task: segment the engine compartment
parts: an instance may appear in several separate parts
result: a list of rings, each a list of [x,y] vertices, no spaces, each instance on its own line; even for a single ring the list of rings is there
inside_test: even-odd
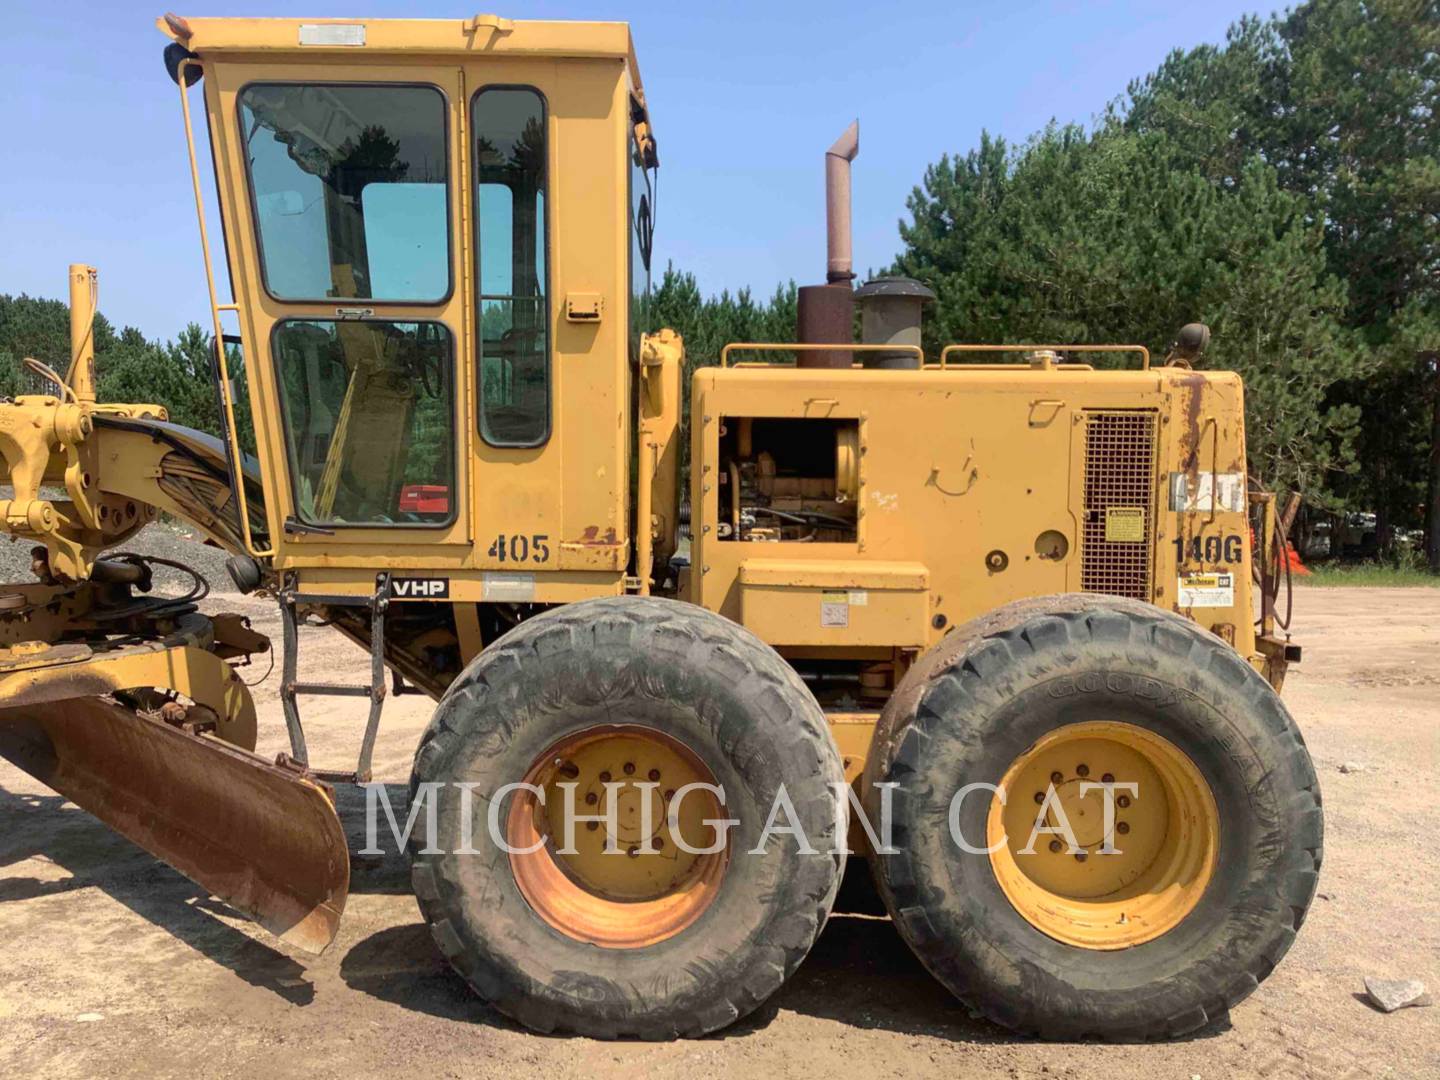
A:
[[[720,521],[716,532],[721,541],[792,543],[854,543],[857,539],[860,443],[858,419],[725,417],[720,428]]]

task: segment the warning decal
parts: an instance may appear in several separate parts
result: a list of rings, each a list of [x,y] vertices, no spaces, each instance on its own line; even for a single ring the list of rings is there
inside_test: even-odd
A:
[[[825,628],[849,628],[849,618],[850,594],[843,591],[832,592],[827,590],[821,594],[820,615],[820,627]]]
[[[1145,512],[1143,507],[1111,507],[1106,510],[1105,519],[1105,538],[1106,542],[1143,543],[1145,539]]]
[[[1234,605],[1234,577],[1232,573],[1211,572],[1181,574],[1178,579],[1177,604],[1181,607],[1229,607]]]

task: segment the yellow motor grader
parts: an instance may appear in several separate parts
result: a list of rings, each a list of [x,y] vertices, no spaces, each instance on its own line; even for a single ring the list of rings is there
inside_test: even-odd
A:
[[[414,758],[408,840],[415,894],[438,947],[481,996],[535,1030],[665,1039],[717,1030],[764,1002],[800,964],[829,917],[849,852],[865,860],[900,935],[944,987],[1002,1025],[1051,1037],[1155,1038],[1197,1030],[1254,989],[1290,947],[1315,890],[1323,835],[1318,787],[1302,738],[1276,693],[1299,649],[1277,630],[1274,597],[1283,548],[1271,499],[1247,481],[1241,380],[1192,366],[1209,333],[1192,324],[1158,364],[1142,346],[921,346],[924,285],[891,277],[852,287],[848,196],[855,127],[826,154],[830,248],[826,282],[801,290],[797,343],[733,342],[683,390],[684,342],[650,323],[648,304],[657,145],[630,35],[624,24],[462,20],[187,19],[167,14],[165,64],[179,90],[212,308],[219,438],[170,424],[163,404],[97,402],[91,340],[96,271],[72,266],[69,370],[32,363],[54,391],[0,402],[0,447],[13,485],[0,522],[34,548],[35,579],[0,591],[0,753],[298,948],[324,950],[343,915],[350,864],[332,785],[363,782],[388,690],[418,687],[438,704]],[[292,751],[273,762],[256,757],[256,711],[235,667],[271,646],[243,620],[150,588],[158,561],[123,552],[127,539],[165,513],[228,550],[235,587],[275,598],[284,630],[280,693]],[[302,682],[297,628],[308,619],[328,623],[369,652],[371,679],[358,685]],[[309,755],[303,705],[319,693],[354,696],[359,757],[353,770]],[[231,299],[222,303],[206,237],[207,190],[218,199]],[[254,435],[237,429],[232,367],[243,357]],[[204,116],[214,178],[197,166],[195,110]]]

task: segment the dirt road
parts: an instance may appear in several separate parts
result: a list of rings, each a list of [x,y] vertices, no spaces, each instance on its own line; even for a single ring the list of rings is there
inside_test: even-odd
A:
[[[420,922],[400,857],[356,862],[351,900],[339,940],[322,959],[291,955],[171,871],[6,764],[0,762],[0,1076],[350,1076],[402,1072],[411,1076],[780,1076],[1227,1077],[1440,1076],[1440,1007],[1380,1015],[1358,1000],[1365,974],[1423,979],[1440,998],[1440,626],[1440,590],[1308,589],[1298,593],[1295,625],[1307,651],[1285,694],[1316,759],[1327,809],[1327,845],[1319,899],[1286,962],[1231,1018],[1186,1041],[1144,1046],[1062,1045],[1020,1040],[969,1016],[920,968],[885,919],[837,915],[796,977],[757,1015],[709,1040],[664,1044],[618,1044],[528,1035],[487,1008],[445,967]],[[376,758],[378,777],[402,785],[430,704],[407,696],[390,704]],[[352,758],[360,736],[356,702],[309,707],[312,756],[337,768]],[[303,647],[313,674],[362,676],[364,654],[324,630]],[[265,754],[284,748],[274,675],[257,689]],[[341,801],[354,852],[362,848],[363,800],[352,791]],[[248,611],[272,630],[269,607],[222,596],[212,608]]]

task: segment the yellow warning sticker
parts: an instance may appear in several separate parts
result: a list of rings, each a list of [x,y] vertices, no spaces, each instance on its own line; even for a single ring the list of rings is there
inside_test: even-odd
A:
[[[1145,541],[1145,513],[1143,507],[1111,507],[1106,510],[1105,525],[1105,538],[1106,542],[1140,543]]]

